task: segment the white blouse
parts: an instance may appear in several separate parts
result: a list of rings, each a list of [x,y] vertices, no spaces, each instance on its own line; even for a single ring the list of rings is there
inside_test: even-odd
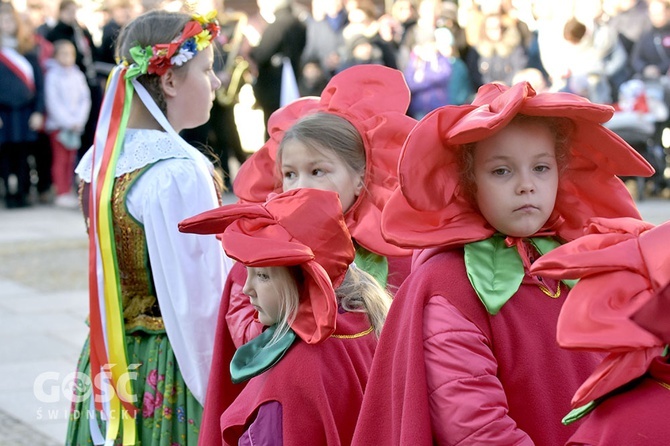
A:
[[[219,206],[213,197],[214,184],[212,177],[204,177],[197,164],[203,161],[193,159],[193,153],[188,153],[166,133],[161,131],[127,129],[123,151],[117,162],[116,177],[154,163],[132,186],[127,197],[127,208],[130,214],[144,226],[152,272],[158,300],[167,333],[186,385],[200,404],[204,403],[211,362],[219,306],[225,280],[233,263],[225,254],[220,243],[214,235],[181,234],[176,227],[184,219]],[[88,151],[75,171],[84,181],[91,182],[91,150]]]

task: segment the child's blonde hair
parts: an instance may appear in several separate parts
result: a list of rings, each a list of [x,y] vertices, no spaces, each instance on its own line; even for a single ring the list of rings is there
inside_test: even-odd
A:
[[[338,287],[336,291],[340,304],[345,311],[366,313],[375,333],[376,336],[379,337],[391,304],[392,299],[390,294],[368,273],[352,264],[349,268],[342,284]]]
[[[340,306],[346,311],[366,313],[376,336],[379,337],[391,303],[391,295],[381,287],[371,275],[353,265],[348,270],[342,284],[337,288],[336,293]],[[301,267],[294,266],[290,267],[267,267],[268,274],[271,278],[279,299],[277,327],[269,345],[274,344],[286,334],[297,315],[303,281],[303,273]]]
[[[139,16],[122,29],[117,41],[116,58],[120,60],[125,60],[132,64],[134,60],[130,53],[130,49],[138,45],[143,48],[150,46],[169,43],[179,36],[188,22],[193,18],[189,15],[184,13],[170,12],[159,10],[152,10]],[[160,83],[160,75],[146,73],[136,78],[147,90],[162,112],[166,114],[167,108],[165,98]],[[174,66],[175,71],[179,71],[190,65],[186,63],[180,67]]]
[[[277,267],[267,267],[267,273],[270,277],[278,297],[278,315],[277,328],[268,345],[272,345],[279,341],[286,333],[295,319],[297,313],[299,302],[299,294],[298,283],[302,281],[302,270],[298,267],[275,266]]]
[[[277,167],[281,168],[282,149],[287,141],[296,140],[315,150],[320,151],[325,149],[333,152],[355,173],[364,174],[366,167],[366,155],[363,140],[357,129],[347,120],[334,114],[323,112],[319,112],[305,116],[297,121],[291,128],[286,131],[278,149],[277,158]]]
[[[555,155],[559,172],[559,176],[565,169],[569,162],[569,154],[574,128],[573,122],[569,118],[538,116],[534,116],[518,114],[506,125],[509,126],[516,123],[533,123],[546,126],[550,131],[555,141]],[[476,206],[476,197],[477,188],[474,170],[474,159],[475,157],[474,150],[479,142],[463,144],[458,150],[458,156],[457,160],[460,174],[459,183],[459,189],[472,204]]]

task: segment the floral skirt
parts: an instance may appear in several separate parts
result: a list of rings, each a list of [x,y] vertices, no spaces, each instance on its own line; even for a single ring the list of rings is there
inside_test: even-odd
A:
[[[126,335],[128,364],[140,364],[136,370],[137,375],[133,382],[139,412],[136,418],[137,434],[136,446],[160,446],[197,445],[197,443],[203,408],[186,386],[180,372],[171,346],[165,333],[153,334],[141,332]],[[66,446],[94,445],[91,435],[91,418],[99,427],[104,436],[105,430],[98,413],[92,410],[91,399],[93,395],[90,379],[83,379],[75,387],[68,429]],[[90,378],[89,344],[88,339],[85,344],[78,364],[77,371]],[[114,444],[122,445],[122,431]]]

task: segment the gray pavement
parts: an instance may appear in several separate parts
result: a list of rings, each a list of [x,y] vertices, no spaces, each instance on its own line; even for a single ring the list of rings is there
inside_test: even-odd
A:
[[[50,446],[63,444],[66,433],[70,402],[67,397],[69,387],[80,351],[87,334],[87,327],[84,322],[87,315],[87,239],[80,211],[59,209],[52,206],[36,206],[27,209],[9,210],[0,207],[0,340],[0,446]],[[638,204],[644,219],[656,224],[670,220],[670,200],[650,199]],[[231,202],[235,198],[229,194],[224,201]]]

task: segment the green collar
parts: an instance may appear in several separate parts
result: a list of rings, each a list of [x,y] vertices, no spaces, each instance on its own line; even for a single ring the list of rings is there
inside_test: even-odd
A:
[[[373,276],[382,288],[386,288],[388,275],[388,262],[387,258],[371,252],[361,246],[357,246],[355,253],[355,259],[354,261],[357,267]]]
[[[259,375],[274,366],[284,355],[293,344],[297,337],[294,331],[291,329],[274,344],[268,345],[276,330],[277,324],[267,328],[262,334],[243,345],[235,352],[230,365],[230,369],[231,379],[234,384],[240,383]]]
[[[464,245],[466,272],[473,287],[489,314],[496,315],[507,301],[517,292],[525,275],[523,262],[515,245],[507,247],[504,234],[497,234],[487,239]],[[560,245],[553,237],[536,237],[528,239],[542,256]],[[563,280],[571,288],[576,281]]]

